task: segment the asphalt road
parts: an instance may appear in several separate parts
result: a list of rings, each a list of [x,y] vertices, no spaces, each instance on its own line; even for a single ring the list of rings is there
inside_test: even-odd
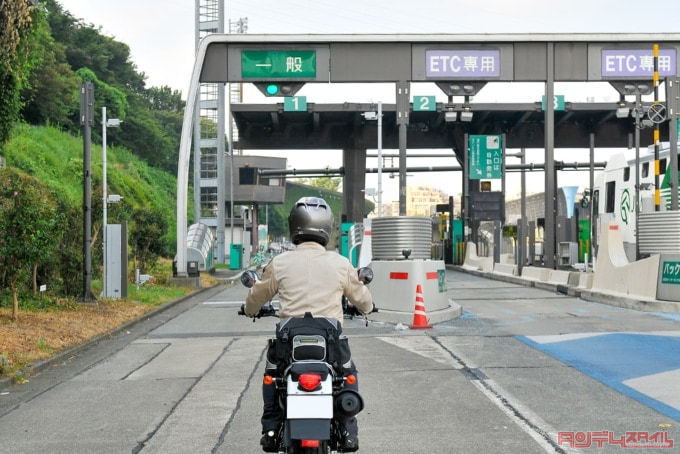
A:
[[[345,331],[349,336],[366,407],[359,417],[361,450],[365,453],[470,453],[621,452],[623,440],[650,444],[648,437],[680,443],[680,320],[670,315],[639,312],[586,301],[570,296],[447,270],[449,296],[464,307],[463,316],[425,331],[397,330],[394,325],[346,320]],[[254,323],[236,314],[245,296],[245,288],[220,286],[192,297],[85,350],[74,352],[23,385],[0,389],[0,453],[259,453],[261,382],[265,341],[272,334],[276,319],[261,319]],[[635,452],[677,452],[673,449],[639,449]]]

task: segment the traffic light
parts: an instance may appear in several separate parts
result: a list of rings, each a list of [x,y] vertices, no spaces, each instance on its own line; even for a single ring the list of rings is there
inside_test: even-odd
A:
[[[259,91],[268,97],[286,97],[295,95],[304,85],[304,82],[263,82],[254,84],[259,90]]]

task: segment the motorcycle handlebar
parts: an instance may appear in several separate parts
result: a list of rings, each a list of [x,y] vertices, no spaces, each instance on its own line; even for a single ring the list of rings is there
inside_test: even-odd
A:
[[[274,317],[278,317],[278,311],[271,303],[263,306],[259,309],[258,314],[253,317],[254,322],[256,318],[267,317],[269,316]],[[243,303],[238,311],[238,315],[247,316],[245,312],[245,306]]]

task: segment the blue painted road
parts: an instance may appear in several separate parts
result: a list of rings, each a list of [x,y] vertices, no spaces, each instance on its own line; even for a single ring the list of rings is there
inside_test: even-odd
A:
[[[623,333],[594,333],[546,336],[517,336],[519,340],[569,365],[608,386],[680,422],[680,332],[669,332]]]

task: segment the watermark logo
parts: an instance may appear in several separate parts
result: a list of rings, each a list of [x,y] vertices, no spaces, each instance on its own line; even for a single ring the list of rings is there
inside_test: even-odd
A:
[[[625,435],[617,436],[614,432],[605,430],[606,431],[570,432],[558,432],[558,445],[566,444],[571,448],[587,448],[595,446],[601,448],[605,445],[615,445],[622,448],[649,449],[665,449],[674,447],[674,441],[668,437],[668,433],[664,431],[658,431],[653,433],[638,431],[627,431]]]

